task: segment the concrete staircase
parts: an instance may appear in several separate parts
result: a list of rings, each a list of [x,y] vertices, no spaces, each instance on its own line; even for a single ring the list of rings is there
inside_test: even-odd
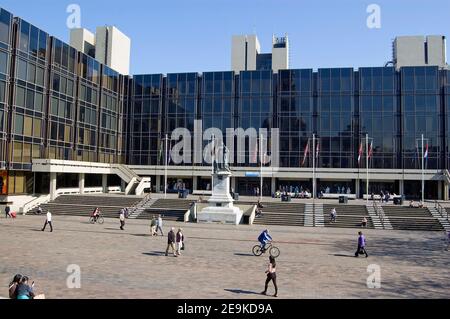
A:
[[[396,206],[384,205],[383,209],[392,226],[394,230],[406,230],[429,231],[443,231],[444,229],[443,225],[439,221],[438,219],[434,217],[428,208],[412,208],[405,206]]]
[[[149,196],[145,198],[133,208],[129,216],[129,219],[137,219],[146,209],[150,209],[152,205],[156,202],[156,199],[153,199]]]
[[[450,232],[450,224],[447,218],[446,218],[439,213],[438,209],[434,207],[428,207],[428,209],[432,216],[436,219],[437,219],[444,229],[445,231]]]
[[[267,202],[261,204],[265,207],[262,210],[262,216],[255,218],[254,223],[256,225],[270,225],[293,226],[305,226],[305,204],[301,203],[283,203]],[[240,202],[237,204],[243,204],[247,205],[256,203],[244,202]]]
[[[304,216],[304,226],[307,227],[314,227],[314,205],[310,203],[309,203],[305,205]]]
[[[314,205],[314,226],[317,227],[324,227],[324,213],[323,204],[319,203]]]
[[[374,205],[366,205],[366,208],[369,215],[374,225],[375,229],[384,229],[383,225],[373,206]]]
[[[323,204],[324,214],[324,221],[325,227],[348,228],[361,228],[362,219],[365,217],[367,220],[367,228],[374,229],[374,224],[365,206],[361,205],[335,205]],[[337,213],[336,223],[331,223],[331,219],[330,215],[332,208],[335,208]]]
[[[74,195],[62,195],[53,201],[40,205],[40,206],[45,214],[49,210],[53,215],[72,216],[82,216],[89,217],[96,207],[98,207],[105,218],[118,218],[120,209],[133,207],[142,200],[142,198],[134,197],[118,196]],[[37,211],[37,207],[30,212],[31,214]]]
[[[193,203],[193,200],[175,199],[158,199],[146,205],[147,207],[140,212],[136,219],[143,220],[151,220],[152,216],[162,215],[163,220],[182,222],[184,222],[184,217],[186,213],[191,207]]]

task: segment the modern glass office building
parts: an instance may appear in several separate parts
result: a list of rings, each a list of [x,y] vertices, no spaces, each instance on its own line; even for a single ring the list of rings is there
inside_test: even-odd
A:
[[[228,129],[268,128],[267,142],[279,145],[279,167],[263,177],[264,195],[269,195],[282,186],[301,186],[312,190],[312,175],[313,155],[316,159],[318,189],[344,187],[361,198],[365,192],[366,174],[365,150],[362,160],[358,161],[360,147],[366,143],[366,134],[374,152],[370,160],[370,193],[385,190],[412,198],[420,198],[422,171],[422,134],[428,155],[425,161],[425,198],[446,200],[449,194],[447,170],[450,166],[450,71],[433,67],[379,67],[284,70],[274,73],[262,65],[258,71],[163,74],[124,76],[2,9],[0,13],[0,165],[4,185],[2,195],[45,193],[51,188],[78,187],[80,175],[85,173],[83,163],[101,163],[102,172],[93,171],[84,181],[89,185],[120,185],[120,180],[108,166],[124,165],[136,175],[152,177],[153,191],[161,191],[164,186],[165,157],[164,138],[178,128],[185,128],[194,135],[196,122],[201,120],[203,132],[209,128]],[[206,190],[211,182],[211,165],[204,160],[196,161],[193,152],[186,154],[191,160],[187,163],[176,164],[168,157],[168,172],[169,188],[181,179],[190,190]],[[233,161],[237,164],[237,156],[244,156],[244,163],[232,165],[234,190],[241,194],[251,194],[260,181],[255,175],[259,170],[259,163],[251,160],[252,151],[247,144],[242,152],[235,151]],[[274,140],[270,129],[279,129],[279,140]],[[319,148],[312,150],[313,133]],[[205,139],[201,147],[205,147],[211,142]],[[169,140],[169,146],[175,145],[179,141]],[[310,151],[304,156],[308,142]],[[56,173],[56,185],[51,185]],[[43,171],[43,164],[50,168]]]

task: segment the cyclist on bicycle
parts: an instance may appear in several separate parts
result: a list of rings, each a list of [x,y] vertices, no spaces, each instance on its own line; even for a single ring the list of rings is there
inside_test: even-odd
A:
[[[97,220],[100,215],[100,211],[98,207],[93,211],[92,216],[94,218],[94,222],[97,222]]]
[[[266,251],[265,246],[266,248],[267,243],[271,242],[273,240],[269,233],[269,231],[270,230],[266,229],[259,235],[258,240],[260,243],[262,251],[264,252]]]

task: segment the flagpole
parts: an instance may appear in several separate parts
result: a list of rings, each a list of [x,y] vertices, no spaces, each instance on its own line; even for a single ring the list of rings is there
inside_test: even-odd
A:
[[[367,198],[366,200],[368,206],[369,200],[369,138],[367,133],[366,135],[366,194]]]
[[[260,134],[260,199],[262,202],[263,192],[263,155],[262,148],[263,136],[264,135]]]
[[[313,153],[313,185],[312,189],[313,193],[312,195],[313,201],[314,202],[316,194],[316,185],[315,168],[315,163],[316,151],[315,134],[313,134],[313,149],[312,147]]]
[[[422,156],[422,203],[424,203],[424,136],[422,133],[421,138]]]
[[[215,149],[215,135],[212,135],[212,144],[211,161],[211,170],[212,168],[211,175],[211,191],[213,191],[214,185],[214,167]]]
[[[168,134],[166,134],[165,141],[165,184],[164,197],[167,198],[167,181],[168,163]]]

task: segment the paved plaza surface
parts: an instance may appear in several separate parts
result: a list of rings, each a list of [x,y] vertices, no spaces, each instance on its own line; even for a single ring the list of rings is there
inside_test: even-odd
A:
[[[142,220],[128,220],[124,231],[119,231],[119,220],[107,219],[103,225],[90,225],[87,218],[53,216],[54,233],[40,231],[46,216],[21,216],[15,220],[0,218],[0,288],[0,296],[7,297],[7,286],[14,274],[21,273],[30,276],[36,283],[35,290],[50,299],[73,298],[152,298],[200,299],[223,298],[229,299],[244,298],[274,298],[258,294],[263,290],[268,257],[255,257],[250,253],[262,226],[239,226],[172,223],[164,223],[165,236],[169,226],[183,227],[186,238],[186,249],[180,258],[164,256],[167,241],[167,237],[149,237],[149,224]],[[419,232],[366,230],[369,258],[354,258],[358,229],[288,227],[272,226],[270,231],[281,251],[281,255],[277,260],[277,272],[280,298],[450,298],[450,252],[445,250],[444,232]],[[381,272],[381,289],[371,289],[367,288],[367,267],[372,264],[380,265]],[[81,266],[81,289],[68,289],[66,282],[68,276],[67,267],[72,264]],[[274,294],[271,285],[268,292]]]

